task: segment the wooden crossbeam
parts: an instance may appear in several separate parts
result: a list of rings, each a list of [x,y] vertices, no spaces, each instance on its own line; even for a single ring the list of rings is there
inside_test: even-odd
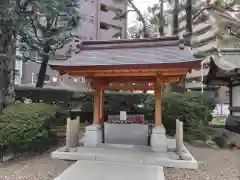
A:
[[[69,68],[62,69],[62,72],[68,73],[73,72],[86,74],[84,73],[92,73],[96,72],[96,73],[100,72],[111,73],[116,73],[133,72],[163,72],[180,71],[185,70],[189,71],[189,68],[173,68],[169,67],[171,68],[147,68],[143,69],[139,68],[127,68],[111,69],[112,68],[106,69],[85,69],[67,69]]]
[[[144,89],[148,90],[153,88],[152,87],[148,88],[150,87],[143,88],[142,86],[146,86],[142,84],[146,84],[147,87],[149,83],[153,83],[152,84],[156,83],[156,77],[132,77],[134,78],[128,77],[109,77],[105,78],[101,77],[94,77],[96,78],[92,78],[86,79],[90,82],[91,88],[96,89],[102,87],[106,88],[104,89],[109,89],[111,90],[115,88],[117,90],[127,90],[127,88],[129,88],[133,90],[138,89],[136,90]],[[162,87],[163,86],[164,88],[164,84],[167,83],[175,82],[179,81],[181,76],[161,76]],[[132,85],[135,87],[129,87],[131,86],[127,83],[141,83],[137,85]],[[117,85],[117,83],[126,83],[126,85]],[[109,87],[109,83],[110,85],[111,83],[115,83],[115,85],[111,85],[114,87]],[[124,86],[126,87],[123,87]],[[136,87],[137,86],[139,87]]]
[[[165,69],[127,69],[101,70],[85,70],[87,71],[81,70],[73,70],[67,73],[70,75],[75,76],[96,77],[145,77],[153,77],[160,73],[162,75],[185,75],[189,70],[189,68],[167,68]]]
[[[105,90],[113,91],[118,90],[144,90],[142,91],[149,90],[154,90],[155,88],[155,86],[153,85],[149,86],[151,85],[133,85],[119,86],[115,85],[117,86],[103,86],[102,88]]]
[[[100,73],[91,73],[83,74],[76,72],[72,72],[68,74],[72,76],[83,76],[88,78],[105,77],[117,77],[115,76],[122,77],[136,77],[136,76],[140,77],[144,77],[148,76],[150,77],[157,76],[158,73],[156,72],[135,72],[117,73],[108,73],[104,72]],[[161,73],[163,77],[164,76],[179,76],[186,75],[187,71],[178,71],[174,72],[165,72]]]

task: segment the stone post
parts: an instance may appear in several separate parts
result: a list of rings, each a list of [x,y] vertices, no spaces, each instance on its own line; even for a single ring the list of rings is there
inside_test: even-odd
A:
[[[181,156],[183,153],[183,122],[182,122],[177,119],[176,122],[176,150],[177,154]]]
[[[79,138],[79,119],[81,118],[77,117],[76,119],[67,118],[66,136],[66,149],[69,150],[70,148],[74,148],[77,147]]]
[[[73,144],[76,148],[79,144],[79,140],[80,128],[80,118],[78,115],[75,120],[73,120],[72,124],[73,122],[74,133],[74,144]]]

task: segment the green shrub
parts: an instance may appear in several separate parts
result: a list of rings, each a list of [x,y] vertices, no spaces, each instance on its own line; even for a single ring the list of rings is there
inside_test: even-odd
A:
[[[208,122],[212,120],[212,112],[215,107],[215,103],[214,99],[210,96],[206,94],[202,94],[199,92],[194,92],[178,93],[169,92],[163,93],[162,102],[162,111],[163,125],[165,126],[166,130],[169,135],[174,135],[176,128],[176,119],[183,121],[185,134],[186,139],[190,141],[195,139],[206,140],[208,133],[207,128]],[[105,93],[105,100],[104,102],[105,114],[114,114],[119,113],[120,110],[124,110],[131,114],[138,113],[144,114],[146,118],[144,119],[150,120],[154,119],[154,108],[155,106],[154,95],[148,94],[121,93]],[[91,112],[93,107],[91,94],[87,94],[81,97],[83,99],[79,100],[83,103],[83,111]],[[140,104],[144,105],[142,109],[138,107],[139,103]]]
[[[46,103],[59,102],[67,103],[68,102],[72,99],[74,92],[62,89],[41,88],[40,88],[32,87],[17,87],[15,88],[16,100],[23,101],[25,97],[32,100],[32,102],[37,102],[41,100],[41,101]]]
[[[55,121],[55,114],[59,109],[57,106],[40,103],[33,103],[31,104],[17,104],[8,106],[3,112],[3,115],[0,116],[0,152],[4,152],[6,150],[10,149],[16,152],[31,150],[43,150],[50,141],[52,139],[55,137],[55,131],[54,127]]]
[[[147,94],[141,94],[128,92],[124,93],[125,92],[117,93],[112,92],[110,93],[105,93],[104,98],[104,108],[105,112],[113,114],[118,113],[123,110],[129,112],[127,113],[132,113],[152,111],[152,109],[142,108],[141,108],[137,105],[144,105],[145,102],[149,95]],[[86,93],[78,100],[82,103],[82,107],[83,111],[90,112],[94,111],[93,110],[93,98],[92,94],[88,93]]]
[[[175,93],[170,93],[164,94],[163,101],[162,100],[163,108],[163,124],[165,127],[168,134],[173,135],[175,134],[176,123],[176,119],[178,119],[184,123],[184,131],[186,139],[190,141],[196,139],[203,140],[207,140],[207,127],[208,123],[211,119],[211,113],[215,107],[214,103],[214,99],[208,96],[190,92],[190,93],[181,94]]]

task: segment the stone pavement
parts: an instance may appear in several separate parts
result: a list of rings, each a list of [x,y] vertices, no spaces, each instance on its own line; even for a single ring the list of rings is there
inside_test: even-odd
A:
[[[63,172],[61,175],[54,179],[55,180],[77,180],[81,179],[86,180],[138,180],[164,180],[163,168],[160,166],[155,166],[139,164],[125,163],[115,162],[93,161],[86,161],[80,160],[75,163]]]

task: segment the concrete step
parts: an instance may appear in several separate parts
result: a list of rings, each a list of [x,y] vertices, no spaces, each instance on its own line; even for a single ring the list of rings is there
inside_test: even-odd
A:
[[[137,180],[164,180],[164,178],[163,167],[159,166],[149,165],[137,164],[125,163],[115,162],[87,161],[79,160],[68,168],[61,174],[56,178],[53,180],[77,180],[81,179],[86,180]]]

